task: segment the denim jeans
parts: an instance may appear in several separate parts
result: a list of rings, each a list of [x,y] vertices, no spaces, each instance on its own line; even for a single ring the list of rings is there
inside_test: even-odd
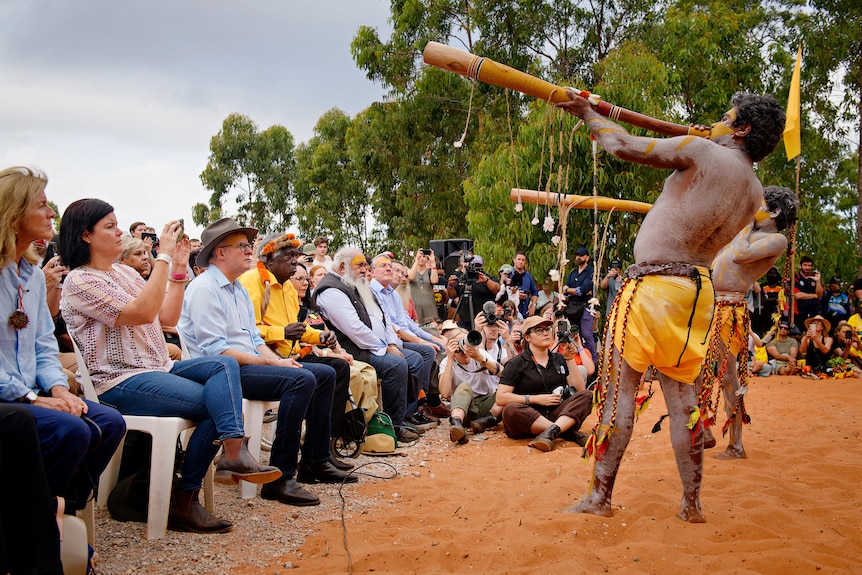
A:
[[[125,434],[126,426],[121,414],[109,407],[86,401],[88,408],[87,416],[98,426],[98,431],[82,418],[68,413],[33,405],[25,405],[35,417],[45,469],[52,495],[66,498],[68,507],[79,510],[84,508],[92,491]]]
[[[297,467],[297,455],[300,449],[301,422],[306,419],[306,439],[302,447],[302,458],[305,463],[317,463],[327,460],[329,456],[330,424],[332,402],[335,384],[335,370],[328,365],[309,363],[301,369],[288,367],[264,365],[242,365],[240,371],[244,398],[258,400],[280,401],[277,418],[276,432],[271,451],[270,464],[279,468],[285,478],[293,478]]]
[[[596,345],[593,332],[594,318],[587,310],[585,310],[580,321],[580,336],[584,347],[589,350],[592,358],[596,361]]]
[[[434,359],[436,354],[435,350],[426,345],[409,342],[405,342],[402,351],[409,366],[411,373],[417,378],[419,388],[425,391],[427,396],[430,386],[430,376],[432,367],[435,365]],[[417,399],[408,402],[405,413],[408,415],[415,413],[418,407],[418,389],[417,391]]]
[[[382,410],[390,416],[394,425],[399,427],[403,424],[407,402],[407,394],[409,371],[408,363],[405,359],[395,354],[385,353],[381,356],[371,354],[368,362],[374,367],[381,382],[382,388]]]
[[[182,477],[178,484],[181,489],[190,490],[201,488],[202,480],[219,448],[215,441],[245,436],[242,421],[242,391],[240,383],[239,366],[235,359],[224,356],[215,356],[175,362],[170,373],[149,371],[129,377],[101,395],[100,400],[104,403],[115,407],[122,413],[130,415],[183,417],[199,423],[191,435],[181,469]]]

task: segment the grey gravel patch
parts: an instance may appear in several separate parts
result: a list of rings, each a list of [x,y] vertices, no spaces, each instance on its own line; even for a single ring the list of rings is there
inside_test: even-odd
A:
[[[321,505],[310,507],[293,507],[255,497],[249,500],[241,499],[238,487],[215,484],[215,514],[234,523],[234,529],[230,533],[206,535],[168,531],[164,539],[149,541],[145,539],[145,524],[131,522],[123,523],[113,520],[103,506],[96,507],[96,549],[100,557],[97,567],[98,575],[167,574],[190,575],[222,573],[237,567],[279,567],[283,569],[302,568],[300,549],[306,538],[314,533],[318,524],[327,521],[340,521],[342,503],[338,493],[340,485],[320,484],[304,486],[321,498]],[[412,446],[404,447],[402,456],[382,457],[360,456],[349,461],[358,467],[364,464],[371,464],[358,470],[359,484],[344,485],[345,518],[362,513],[384,502],[381,492],[368,496],[358,494],[357,487],[369,483],[383,483],[397,471],[398,476],[411,478],[430,473],[423,462],[443,462],[449,450],[468,446],[454,446],[448,439],[448,424],[442,423],[438,427],[428,431]],[[268,460],[269,453],[262,452],[261,460]],[[340,541],[333,541],[330,545],[341,545]]]

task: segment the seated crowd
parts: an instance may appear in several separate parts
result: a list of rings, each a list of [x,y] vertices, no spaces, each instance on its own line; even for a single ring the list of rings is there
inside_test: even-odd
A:
[[[751,374],[757,376],[780,375],[800,375],[814,379],[827,378],[862,377],[862,278],[847,285],[837,276],[831,277],[825,288],[811,258],[805,255],[801,259],[800,270],[792,279],[793,290],[792,305],[789,297],[788,282],[784,283],[777,267],[772,267],[760,281],[753,284],[746,297],[751,315],[751,326],[749,344]]]
[[[16,573],[38,557],[58,573],[58,534],[52,500],[65,496],[68,512],[81,511],[125,434],[125,415],[179,417],[195,421],[170,498],[168,528],[201,533],[226,532],[233,524],[211,513],[198,502],[203,479],[217,455],[215,481],[234,484],[242,480],[262,484],[261,497],[296,506],[317,505],[321,500],[307,485],[357,482],[352,465],[335,456],[336,440],[344,434],[345,412],[359,405],[368,420],[381,408],[390,417],[396,441],[409,445],[451,413],[442,400],[451,398],[455,409],[450,436],[456,443],[466,442],[466,424],[476,434],[501,422],[511,437],[535,437],[530,445],[543,450],[553,449],[557,434],[575,433],[590,412],[586,378],[596,370],[576,335],[554,353],[550,307],[546,316],[533,315],[539,290],[532,279],[520,284],[531,290],[495,305],[499,282],[483,272],[481,257],[466,258],[462,269],[449,281],[436,267],[433,252],[419,249],[410,268],[386,252],[371,258],[348,246],[328,257],[328,239],[316,238],[310,251],[289,233],[260,239],[256,231],[226,218],[207,226],[200,240],[189,240],[180,221],[169,221],[157,237],[145,224],[136,221],[125,235],[112,206],[98,199],[80,199],[67,207],[57,236],[46,195],[47,177],[35,168],[15,167],[0,172],[2,282],[7,286],[9,319],[2,332],[4,346],[17,352],[3,355],[3,441],[16,431],[39,442],[39,452],[13,458],[11,448],[1,454],[13,480],[33,485],[30,498],[4,502],[0,514],[2,571]],[[248,449],[248,430],[243,427],[242,399],[279,402],[269,465],[261,464]],[[509,367],[521,348],[532,352],[536,364],[550,368],[560,389],[538,390],[529,369]],[[449,319],[466,282],[485,284],[457,317],[469,333]],[[85,367],[100,402],[84,400],[74,372]],[[11,520],[27,514],[36,538],[18,538]],[[510,390],[500,401],[494,400],[500,381]],[[80,350],[83,364],[74,360],[73,346]]]
[[[549,275],[539,285],[526,268],[527,256],[519,251],[492,276],[480,255],[461,253],[458,269],[448,276],[432,250],[417,249],[409,266],[387,251],[371,257],[352,247],[342,247],[330,257],[326,236],[305,245],[292,234],[261,236],[227,217],[207,226],[199,240],[186,237],[181,220],[166,223],[159,237],[140,221],[125,234],[111,205],[96,199],[76,200],[64,212],[58,237],[45,193],[48,178],[35,168],[15,167],[0,172],[0,274],[9,318],[0,335],[5,350],[0,388],[0,453],[8,481],[33,485],[27,497],[4,502],[0,510],[0,572],[16,573],[36,559],[55,569],[59,548],[51,498],[65,497],[69,511],[82,510],[125,433],[123,415],[174,416],[196,421],[170,499],[169,528],[202,533],[228,532],[233,524],[208,512],[198,501],[203,479],[216,457],[216,481],[233,485],[242,480],[263,485],[260,497],[295,506],[318,505],[321,498],[306,485],[357,482],[352,465],[338,457],[337,443],[346,433],[345,413],[359,406],[369,422],[379,409],[389,416],[396,442],[409,445],[448,417],[450,440],[456,445],[501,423],[505,434],[543,452],[554,449],[557,438],[584,445],[588,437],[579,430],[591,412],[597,359],[596,336],[601,311],[588,250],[577,248],[574,268],[560,289]],[[794,326],[789,319],[785,291],[776,267],[751,289],[750,369],[753,374],[862,375],[862,302],[853,317],[839,278],[832,278],[826,292],[810,259],[803,258],[801,271],[794,279]],[[278,402],[269,466],[260,463],[248,450],[248,430],[243,427],[242,399]],[[101,403],[82,400],[74,374],[73,341],[80,350]],[[4,445],[12,433],[35,438],[42,452],[19,457]],[[622,263],[614,259],[599,285],[607,294],[606,311],[619,288]],[[23,537],[10,520],[26,516],[33,537]],[[862,281],[852,294],[860,302]]]

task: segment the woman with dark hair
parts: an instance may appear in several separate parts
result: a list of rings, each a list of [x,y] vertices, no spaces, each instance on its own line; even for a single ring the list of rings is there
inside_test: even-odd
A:
[[[13,167],[0,171],[0,312],[3,318],[0,335],[0,403],[19,405],[31,412],[38,432],[40,448],[50,494],[67,498],[67,509],[80,510],[84,508],[99,476],[108,464],[125,432],[125,421],[116,410],[82,399],[70,392],[67,378],[59,361],[53,321],[47,304],[45,275],[38,266],[31,263],[23,256],[33,241],[52,238],[54,213],[46,198],[47,177],[39,170],[27,167]],[[55,543],[44,539],[46,531],[28,534],[26,546],[13,545],[6,551],[19,557],[52,552]],[[26,493],[3,490],[4,507],[11,507],[22,520],[34,510],[25,506],[31,500]],[[28,464],[24,459],[6,458],[2,464],[3,485],[8,485],[33,470],[21,468]],[[47,557],[28,556],[25,562],[34,565]],[[50,501],[43,501],[45,507],[51,507]]]
[[[60,231],[60,250],[64,261],[71,270],[66,278],[61,307],[70,334],[80,346],[95,387],[102,401],[129,415],[181,417],[199,422],[189,441],[181,469],[181,475],[172,492],[169,525],[173,529],[205,533],[230,531],[232,524],[209,513],[197,500],[202,480],[218,450],[218,444],[224,445],[225,455],[218,463],[219,475],[259,483],[266,483],[279,478],[281,474],[276,468],[260,465],[248,451],[242,422],[240,377],[237,360],[222,356],[175,362],[169,358],[161,327],[162,323],[175,325],[181,310],[190,242],[180,232],[179,221],[168,222],[161,235],[161,248],[147,282],[136,270],[114,263],[123,249],[122,234],[110,205],[96,198],[73,202],[64,213]]]
[[[559,436],[573,440],[582,445],[587,439],[577,431],[591,412],[593,393],[585,388],[585,378],[575,360],[575,355],[584,351],[579,340],[575,343],[559,343],[556,352],[551,351],[554,341],[554,321],[538,316],[531,316],[522,324],[524,348],[522,353],[508,361],[503,370],[496,393],[496,403],[503,406],[502,418],[506,434],[512,439],[532,438],[528,445],[542,451],[553,451],[555,441]]]

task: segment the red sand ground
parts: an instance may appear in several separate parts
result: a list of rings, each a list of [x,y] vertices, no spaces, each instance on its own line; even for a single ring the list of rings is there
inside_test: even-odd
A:
[[[666,427],[653,436],[651,427],[665,410],[660,390],[637,425],[617,480],[612,518],[558,512],[585,492],[590,473],[576,444],[558,442],[556,451],[540,453],[498,431],[487,433],[487,440],[456,446],[449,443],[443,429],[437,436],[436,450],[430,442],[409,470],[390,482],[363,478],[356,492],[378,498],[381,504],[347,519],[347,537],[354,573],[397,574],[424,573],[708,573],[713,574],[862,573],[862,533],[860,529],[860,406],[860,380],[815,381],[792,377],[753,379],[746,403],[753,422],[743,430],[748,460],[720,461],[711,457],[726,445],[726,438],[706,455],[702,499],[707,524],[690,525],[677,518],[681,490]],[[254,573],[288,572],[283,565],[292,561],[296,573],[348,573],[349,565],[340,521],[322,522],[300,551],[273,562],[271,570],[254,569]],[[422,451],[422,443],[409,449]]]

